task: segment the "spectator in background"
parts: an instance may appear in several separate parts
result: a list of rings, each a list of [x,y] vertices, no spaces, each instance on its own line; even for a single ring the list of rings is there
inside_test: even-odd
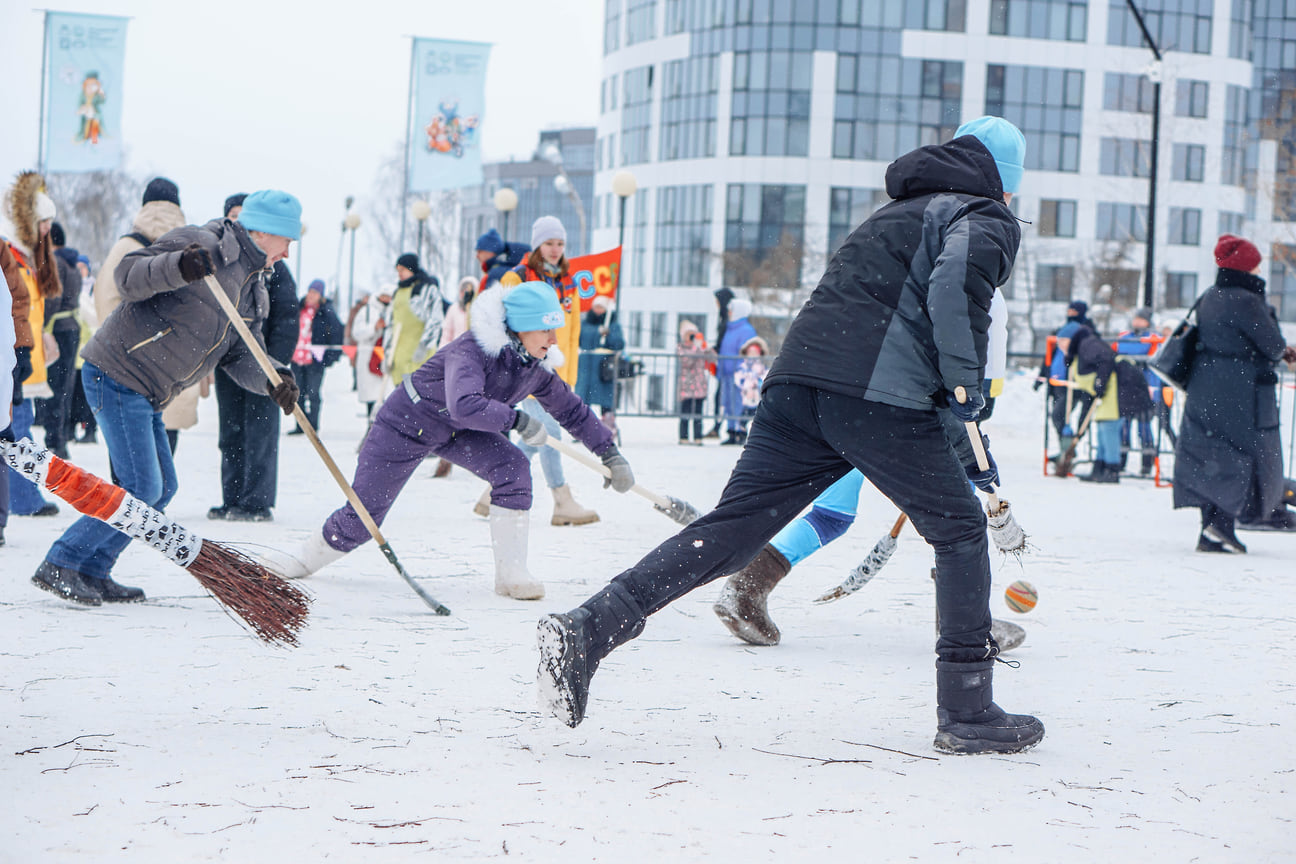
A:
[[[532,247],[517,242],[509,243],[492,227],[480,236],[476,244],[476,257],[483,273],[478,288],[478,293],[499,282],[509,270],[523,263]]]
[[[44,320],[44,332],[52,337],[57,347],[57,357],[47,365],[47,380],[52,394],[45,402],[45,447],[61,458],[69,459],[67,445],[71,431],[70,411],[74,387],[72,381],[80,345],[79,300],[82,289],[82,275],[77,266],[78,253],[76,249],[67,247],[65,231],[59,222],[53,222],[50,229],[50,236],[62,290],[61,296],[49,299],[45,305]]]
[[[422,270],[418,256],[412,253],[403,253],[396,261],[397,286],[392,292],[384,334],[382,367],[394,386],[399,386],[405,377],[427,360],[435,350],[444,314],[438,279]]]
[[[468,330],[468,310],[476,293],[478,281],[472,277],[464,277],[459,284],[455,301],[446,312],[439,343],[438,349],[443,347]]]
[[[52,244],[48,235],[56,214],[56,207],[44,190],[44,179],[36,172],[21,172],[7,193],[4,210],[10,226],[0,226],[0,265],[12,295],[11,313],[15,332],[15,353],[14,390],[12,398],[12,433],[17,440],[29,436],[34,416],[33,398],[44,398],[49,392],[46,381],[45,342],[43,338],[44,304],[47,299],[59,298],[62,291]],[[6,498],[10,515],[52,516],[58,513],[58,507],[45,499],[33,483],[7,467],[2,471],[7,477]]]
[[[1087,328],[1081,325],[1070,339],[1059,339],[1059,349],[1065,351],[1075,384],[1098,401],[1092,409],[1092,423],[1096,430],[1097,448],[1091,474],[1079,478],[1087,482],[1118,483],[1120,471],[1120,434],[1123,418],[1136,416],[1152,407],[1142,372],[1128,363],[1118,363],[1112,347]]]
[[[94,288],[94,299],[98,325],[102,326],[121,301],[115,273],[118,264],[130,252],[150,244],[166,233],[187,224],[185,216],[181,209],[178,188],[175,183],[164,177],[157,177],[150,181],[142,197],[142,206],[133,219],[131,232],[118,239],[110,249],[101,266]]]
[[[717,305],[717,330],[714,345],[718,351],[724,340],[730,316],[730,305],[735,295],[733,291],[725,286],[713,292]],[[717,380],[717,387],[714,398],[714,407],[715,421],[713,426],[704,437],[709,438],[718,438],[724,417],[723,404],[724,387]],[[713,361],[709,368],[712,375],[718,376],[718,367],[717,362]]]
[[[615,408],[617,377],[617,358],[626,346],[622,330],[611,308],[612,304],[606,295],[597,295],[593,299],[589,310],[585,313],[580,330],[579,345],[578,375],[575,389],[579,398],[588,405],[599,407],[603,424],[616,433]]]
[[[97,444],[97,424],[86,398],[80,372],[83,362],[80,352],[98,327],[98,319],[94,304],[94,288],[96,280],[87,256],[81,254],[77,260],[77,268],[82,277],[82,289],[79,300],[79,337],[75,360],[75,369],[72,375],[73,388],[71,406],[69,412],[69,438],[74,443]]]
[[[722,445],[744,445],[746,438],[746,422],[743,418],[743,407],[741,391],[734,377],[741,363],[740,353],[742,346],[757,335],[754,327],[748,319],[752,307],[749,301],[742,299],[733,299],[729,305],[729,317],[723,338],[718,347],[717,375],[721,389],[721,404],[726,419],[727,436]]]
[[[16,360],[14,320],[11,313],[13,301],[6,277],[0,270],[0,441],[14,441],[11,423]],[[0,547],[5,545],[4,533],[8,520],[8,472],[0,468]],[[8,255],[6,244],[0,239],[0,256]]]
[[[356,390],[358,400],[366,406],[366,416],[368,424],[372,424],[375,405],[384,401],[387,395],[386,379],[381,372],[381,346],[388,306],[391,301],[391,295],[383,293],[375,293],[365,297],[352,320],[351,331],[356,347]]]
[[[1080,326],[1088,327],[1093,334],[1100,336],[1099,327],[1087,316],[1088,304],[1081,300],[1074,300],[1069,303],[1066,311],[1067,323],[1074,323]]]
[[[208,519],[261,522],[272,520],[277,497],[277,475],[280,420],[280,408],[269,395],[244,389],[221,367],[214,374],[219,420],[218,446],[221,452],[222,505],[208,509]],[[260,331],[267,354],[277,363],[288,365],[297,341],[298,305],[296,284],[286,262],[275,261],[270,277],[265,282],[268,298],[268,313]],[[226,219],[238,219],[247,195],[240,193],[226,199],[224,210]]]
[[[1122,454],[1120,464],[1125,467],[1132,440],[1131,431],[1136,422],[1138,428],[1141,456],[1140,475],[1147,476],[1152,472],[1157,456],[1155,440],[1152,430],[1153,405],[1136,415],[1123,421],[1121,435]],[[1154,353],[1154,335],[1151,329],[1151,309],[1139,308],[1132,316],[1130,328],[1117,335],[1116,350],[1118,355],[1135,356],[1148,356]],[[1154,399],[1159,396],[1161,385],[1160,379],[1145,365],[1140,365],[1143,377]]]
[[[300,402],[304,414],[312,427],[318,431],[323,377],[326,368],[334,364],[341,355],[340,347],[343,336],[343,325],[333,309],[332,302],[325,297],[326,286],[322,280],[316,279],[311,282],[299,305],[297,342],[291,358],[293,372],[301,391]],[[287,434],[302,434],[304,430],[298,427]]]
[[[768,368],[766,362],[768,351],[767,343],[760,336],[754,336],[741,346],[742,361],[734,374],[734,381],[739,389],[742,406],[744,438],[747,423],[754,416],[760,401],[761,390]]]
[[[703,413],[709,385],[708,364],[715,362],[716,353],[708,347],[704,336],[692,321],[683,318],[680,323],[680,339],[677,349],[679,367],[677,389],[680,406],[679,441],[681,445],[690,444],[700,446],[703,442]],[[690,424],[692,429],[692,441],[689,436]]]

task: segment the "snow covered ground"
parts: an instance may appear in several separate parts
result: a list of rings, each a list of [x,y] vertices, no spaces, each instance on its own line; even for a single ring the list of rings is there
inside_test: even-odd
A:
[[[483,484],[458,469],[445,481],[420,468],[383,530],[405,565],[455,616],[433,617],[370,544],[309,581],[314,613],[297,650],[267,648],[237,626],[189,575],[137,543],[120,560],[118,581],[147,589],[147,604],[84,610],[39,591],[27,581],[52,540],[74,517],[12,519],[1,554],[0,623],[5,635],[0,785],[12,791],[0,814],[0,861],[373,861],[506,859],[537,861],[1002,860],[1027,861],[1291,861],[1296,762],[1291,736],[1296,688],[1296,536],[1247,533],[1248,556],[1195,554],[1196,511],[1172,511],[1169,490],[1136,479],[1105,487],[1041,476],[1042,396],[1015,378],[988,429],[1015,513],[1036,547],[1022,562],[996,560],[995,613],[1027,627],[1018,670],[998,666],[996,698],[1008,710],[1038,714],[1049,732],[1034,751],[1010,757],[939,757],[929,746],[935,729],[931,550],[908,528],[890,565],[857,595],[820,608],[811,599],[838,583],[892,523],[895,508],[866,487],[857,524],[846,537],[795,570],[770,603],[785,642],[758,650],[733,640],[710,612],[719,584],[705,587],[654,617],[642,637],[614,653],[595,676],[587,722],[574,731],[537,712],[533,624],[542,612],[570,609],[674,529],[641,498],[605,492],[588,468],[567,465],[579,499],[604,517],[593,527],[551,528],[543,493],[532,528],[532,569],[549,586],[546,600],[527,604],[494,596],[487,524],[469,512]],[[343,500],[304,437],[284,438],[275,524],[208,523],[204,512],[220,500],[215,403],[203,403],[201,424],[180,436],[180,492],[169,512],[183,524],[216,539],[289,547]],[[737,448],[679,448],[673,421],[626,421],[624,449],[641,483],[707,508],[716,501]],[[327,379],[323,436],[349,476],[362,423],[341,371]],[[1024,577],[1040,590],[1038,609],[1022,617],[1006,610],[1001,589]],[[105,474],[103,448],[73,445],[74,461]]]

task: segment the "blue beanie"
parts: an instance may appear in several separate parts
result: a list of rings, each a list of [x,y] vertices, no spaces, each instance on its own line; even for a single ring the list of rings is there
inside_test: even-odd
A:
[[[491,228],[479,237],[475,246],[476,251],[485,251],[497,255],[505,251],[506,246],[505,242],[496,229]]]
[[[554,289],[546,282],[532,281],[520,284],[508,291],[503,298],[506,323],[511,330],[518,333],[530,331],[559,329],[565,322],[565,316]]]
[[[319,279],[314,279],[309,285],[307,291],[315,291],[322,295],[326,294],[326,285],[324,281]]]
[[[246,229],[283,237],[293,240],[299,240],[301,232],[301,205],[297,198],[288,193],[276,190],[261,190],[250,194],[244,201],[238,220]]]
[[[1014,193],[1018,191],[1023,173],[1026,142],[1022,132],[1014,125],[1003,118],[987,115],[963,124],[955,131],[955,137],[971,135],[977,138],[991,154],[998,168],[1004,192]]]

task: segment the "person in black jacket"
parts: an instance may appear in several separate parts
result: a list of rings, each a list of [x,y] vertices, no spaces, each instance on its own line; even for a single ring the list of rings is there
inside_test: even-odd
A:
[[[311,282],[299,306],[297,338],[292,355],[293,372],[301,387],[300,405],[310,425],[318,431],[321,405],[321,388],[325,369],[340,359],[344,328],[334,310],[332,302],[325,297],[325,283],[318,279]],[[304,430],[298,427],[287,434],[304,434]]]
[[[1196,550],[1203,552],[1247,552],[1235,533],[1235,521],[1263,522],[1277,518],[1284,523],[1267,526],[1289,530],[1287,514],[1280,507],[1284,489],[1280,441],[1276,367],[1278,360],[1296,361],[1296,347],[1286,345],[1272,306],[1265,301],[1265,281],[1257,275],[1262,259],[1259,250],[1246,239],[1223,234],[1214,249],[1218,271],[1215,283],[1203,296],[1197,308],[1197,342],[1175,454],[1173,502],[1175,508],[1193,507],[1201,509],[1201,527]]]
[[[958,753],[1018,752],[1043,738],[1043,726],[1034,716],[1005,714],[991,699],[992,670],[999,648],[991,636],[990,579],[986,518],[968,479],[989,490],[998,484],[997,470],[967,469],[950,448],[937,409],[945,405],[961,420],[975,420],[985,403],[982,394],[992,296],[1010,276],[1021,233],[1007,203],[1021,181],[1025,141],[1019,130],[1001,118],[984,117],[964,125],[947,144],[922,147],[900,157],[887,168],[886,189],[893,200],[858,227],[833,256],[822,279],[796,318],[766,378],[750,436],[716,508],[662,544],[576,609],[540,619],[538,687],[552,712],[573,727],[584,718],[590,681],[602,657],[643,631],[647,617],[697,587],[742,568],[818,495],[855,466],[901,509],[935,550],[939,637],[937,643],[937,749]]]
[[[270,521],[277,497],[277,476],[280,409],[270,396],[248,391],[236,382],[219,366],[214,374],[219,421],[218,444],[221,454],[222,504],[208,510],[208,519],[239,521]],[[288,266],[282,261],[277,261],[266,284],[269,311],[261,329],[267,354],[280,363],[288,365],[297,339],[297,287]],[[245,195],[237,194],[226,199],[225,217],[233,219],[238,217]]]
[[[45,430],[45,447],[62,459],[69,459],[67,445],[71,431],[70,415],[76,372],[76,358],[80,345],[79,301],[82,288],[82,276],[76,265],[78,250],[67,247],[65,231],[59,222],[53,222],[49,235],[53,248],[62,291],[60,298],[50,298],[45,305],[44,326],[58,344],[59,358],[47,366],[47,380],[53,394],[51,398],[45,400],[41,417]]]
[[[1093,410],[1091,422],[1095,428],[1097,445],[1091,473],[1079,478],[1085,482],[1118,483],[1121,467],[1121,432],[1123,419],[1137,417],[1151,410],[1152,404],[1145,379],[1139,368],[1127,362],[1119,362],[1115,351],[1087,326],[1079,326],[1071,337],[1058,338],[1058,349],[1064,353],[1068,367],[1072,367],[1082,391],[1098,402]]]

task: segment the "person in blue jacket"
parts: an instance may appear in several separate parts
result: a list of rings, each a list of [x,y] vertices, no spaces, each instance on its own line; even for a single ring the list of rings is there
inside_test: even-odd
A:
[[[741,388],[734,379],[734,373],[741,367],[742,359],[740,355],[742,346],[757,335],[755,328],[748,319],[752,309],[751,303],[744,299],[734,299],[729,305],[729,318],[722,341],[718,347],[717,376],[720,388],[722,409],[727,423],[727,438],[721,443],[727,445],[741,445],[745,443],[747,434],[747,421],[744,416]]]

